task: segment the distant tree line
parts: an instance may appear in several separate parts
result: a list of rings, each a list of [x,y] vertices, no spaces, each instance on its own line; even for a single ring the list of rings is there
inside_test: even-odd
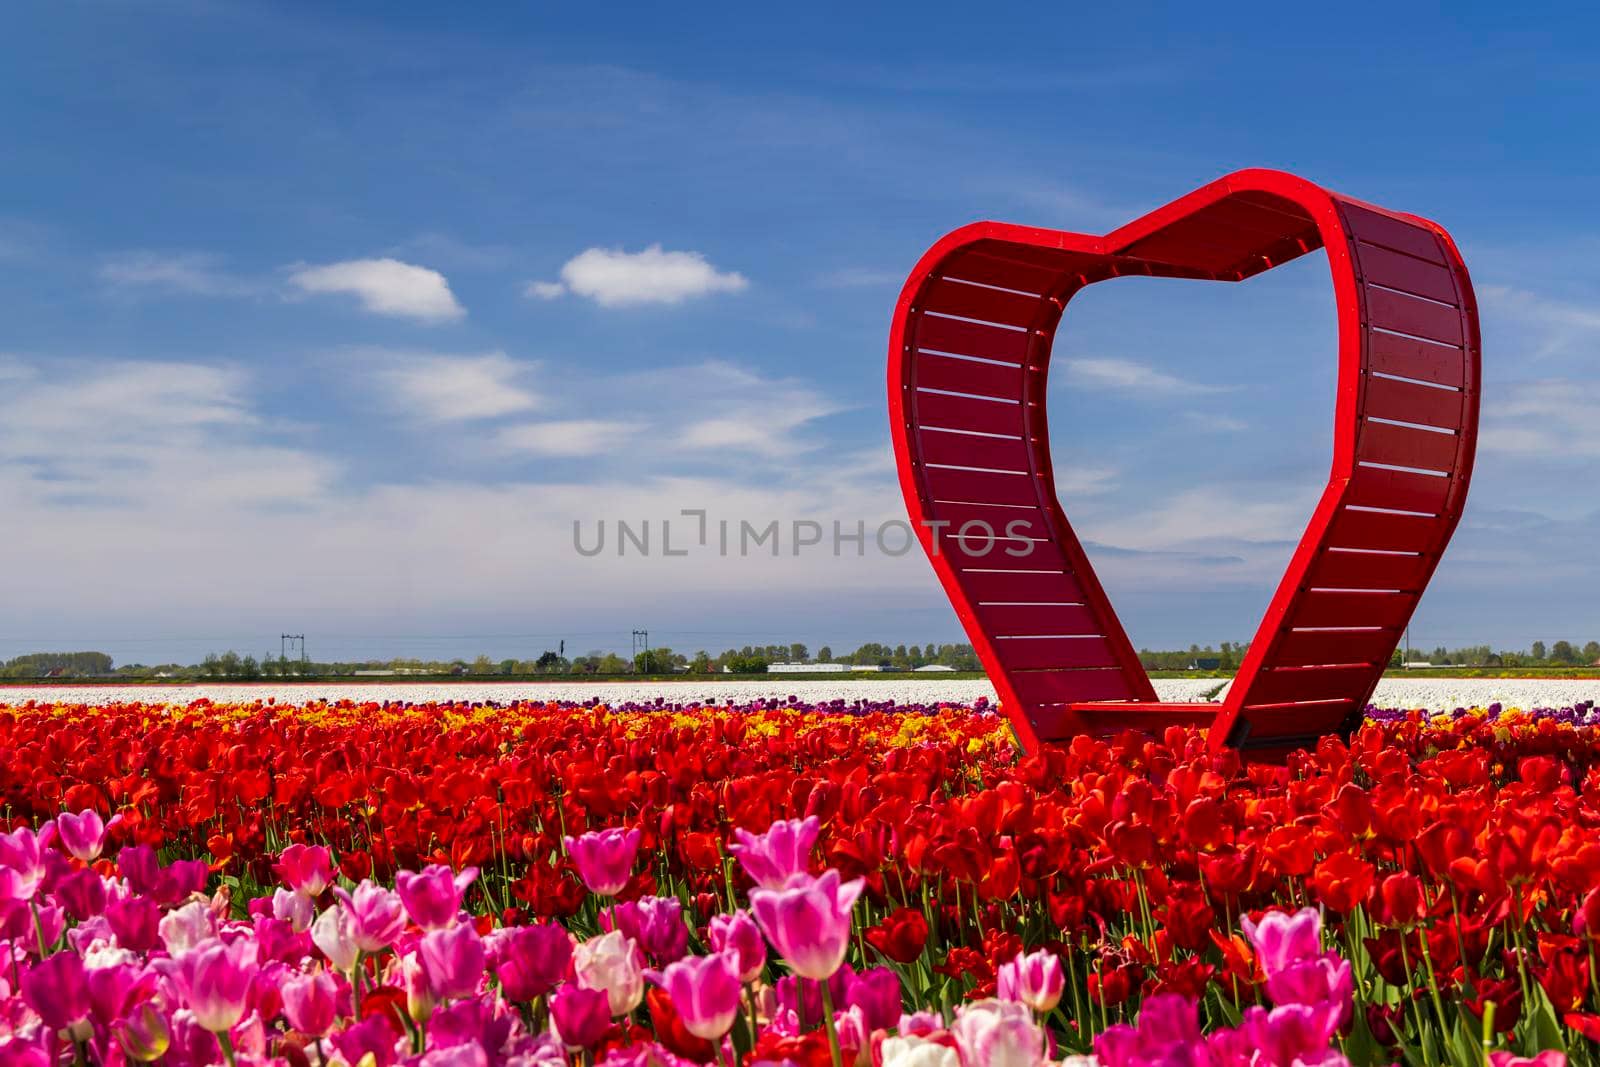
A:
[[[114,667],[111,655],[99,651],[30,653],[0,663],[0,677],[13,679],[68,678],[168,678],[176,680],[259,680],[304,677],[401,676],[486,676],[764,673],[772,663],[829,664],[908,670],[934,664],[968,672],[982,669],[970,644],[888,645],[870,642],[838,656],[826,645],[812,655],[804,643],[745,646],[714,655],[704,649],[689,655],[664,647],[639,652],[631,660],[611,651],[597,650],[571,658],[548,650],[533,658],[425,660],[410,658],[349,662],[301,661],[268,654],[258,658],[232,650],[207,654],[200,663],[149,665],[134,663]],[[1527,651],[1494,650],[1488,644],[1452,649],[1397,649],[1390,660],[1395,668],[1407,661],[1439,666],[1530,668],[1600,667],[1600,641],[1578,644],[1561,639],[1548,645],[1538,640]],[[1249,647],[1244,643],[1222,642],[1219,647],[1192,645],[1186,650],[1140,650],[1139,657],[1146,669],[1165,671],[1212,670],[1225,673],[1237,670]]]

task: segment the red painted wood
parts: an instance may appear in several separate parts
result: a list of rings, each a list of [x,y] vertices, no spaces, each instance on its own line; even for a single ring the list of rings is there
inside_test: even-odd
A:
[[[1043,569],[1060,570],[1066,567],[1060,548],[1052,542],[996,539],[992,541],[984,537],[966,538],[950,536],[946,530],[938,538],[938,552],[947,558],[951,566],[961,569],[1038,570]]]
[[[1037,507],[1010,507],[946,503],[935,505],[935,513],[929,518],[944,524],[938,528],[947,536],[960,533],[965,526],[969,533],[977,533],[986,528],[994,531],[997,536],[1037,539],[1052,539],[1052,530],[1044,513]]]
[[[1356,202],[1282,172],[1254,170],[1228,175],[1101,237],[987,222],[959,229],[932,246],[903,289],[888,347],[890,421],[902,491],[926,551],[935,548],[930,522],[959,522],[1014,513],[1047,566],[1015,568],[973,556],[970,539],[939,540],[953,549],[930,557],[1025,747],[1083,732],[1194,721],[1212,710],[1155,704],[1148,679],[1054,493],[1046,426],[1044,375],[1064,301],[1084,285],[1129,273],[1235,281],[1325,247],[1338,311],[1338,397],[1330,478],[1226,698],[1213,712],[1210,741],[1270,757],[1345,726],[1347,713],[1364,706],[1459,519],[1470,480],[1477,430],[1480,350],[1476,305],[1462,259],[1446,233],[1429,221]],[[966,440],[928,427],[971,429],[1009,437]],[[1006,641],[1005,635],[1092,634],[1088,638]],[[1003,366],[929,355],[927,349],[998,360]],[[1019,400],[1003,403],[928,391],[934,389]],[[1384,549],[1404,555],[1339,552],[1339,548]],[[1016,292],[963,285],[956,278]],[[1085,669],[1039,670],[1070,663]]]

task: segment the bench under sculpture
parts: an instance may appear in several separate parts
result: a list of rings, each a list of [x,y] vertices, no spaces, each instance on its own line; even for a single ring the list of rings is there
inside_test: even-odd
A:
[[[1193,724],[1210,727],[1210,743],[1268,758],[1354,728],[1463,512],[1473,463],[1479,404],[1480,342],[1476,307],[1466,267],[1448,233],[1427,219],[1366,205],[1284,172],[1246,169],[1212,183],[1101,237],[985,221],[952,231],[924,254],[900,294],[887,356],[889,416],[901,486],[912,522],[1025,748],[1089,733]],[[1053,339],[1070,298],[1087,285],[1129,274],[1226,282],[1243,280],[1321,248],[1327,255],[1337,306],[1338,360],[1333,459],[1328,482],[1225,699],[1216,703],[1161,703],[1056,497],[1046,420],[1047,378]]]

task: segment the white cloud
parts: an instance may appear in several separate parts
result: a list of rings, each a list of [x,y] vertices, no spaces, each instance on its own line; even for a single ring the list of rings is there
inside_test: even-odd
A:
[[[167,254],[150,252],[137,252],[110,257],[103,262],[98,273],[103,281],[118,289],[150,288],[178,293],[202,296],[237,297],[254,295],[264,291],[260,284],[232,274],[221,268],[217,257],[200,253]]]
[[[749,286],[746,277],[736,272],[718,272],[702,253],[690,251],[666,251],[658,243],[636,253],[593,247],[570,259],[560,270],[560,282],[534,281],[525,290],[528,296],[551,300],[569,292],[592,300],[606,308],[646,304],[678,304],[686,300],[719,292],[740,292]]]
[[[1230,391],[1235,387],[1193,382],[1170,375],[1138,362],[1128,360],[1105,358],[1075,358],[1063,361],[1066,371],[1065,378],[1069,383],[1083,387],[1166,395],[1181,394],[1206,394]]]
[[[528,374],[530,367],[498,351],[479,356],[371,353],[372,358],[387,363],[375,371],[375,381],[386,393],[392,407],[403,413],[429,421],[444,422],[494,418],[536,409],[542,404],[539,396],[519,383]]]
[[[343,293],[355,295],[365,309],[376,314],[407,318],[430,323],[461,319],[466,313],[453,294],[444,275],[435,270],[389,258],[353,260],[318,266],[301,266],[289,275],[290,284],[307,293]]]
[[[637,427],[625,422],[591,419],[575,419],[523,424],[505,427],[495,437],[497,445],[505,451],[555,457],[581,457],[612,453],[626,448]]]
[[[1600,383],[1565,379],[1550,379],[1499,386],[1481,407],[1484,421],[1480,436],[1481,451],[1536,457],[1548,461],[1579,458],[1592,459],[1600,455]]]

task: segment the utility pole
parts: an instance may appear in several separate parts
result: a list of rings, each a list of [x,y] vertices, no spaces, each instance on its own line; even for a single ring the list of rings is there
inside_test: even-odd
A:
[[[633,646],[632,644],[634,664],[638,665],[640,653],[645,653],[648,662],[649,642],[648,631],[643,629],[636,629],[632,631]],[[654,666],[646,662],[646,668]]]
[[[288,658],[288,652],[298,646],[300,668],[299,673],[304,676],[308,663],[305,644],[305,634],[280,634],[280,663],[287,662]]]

